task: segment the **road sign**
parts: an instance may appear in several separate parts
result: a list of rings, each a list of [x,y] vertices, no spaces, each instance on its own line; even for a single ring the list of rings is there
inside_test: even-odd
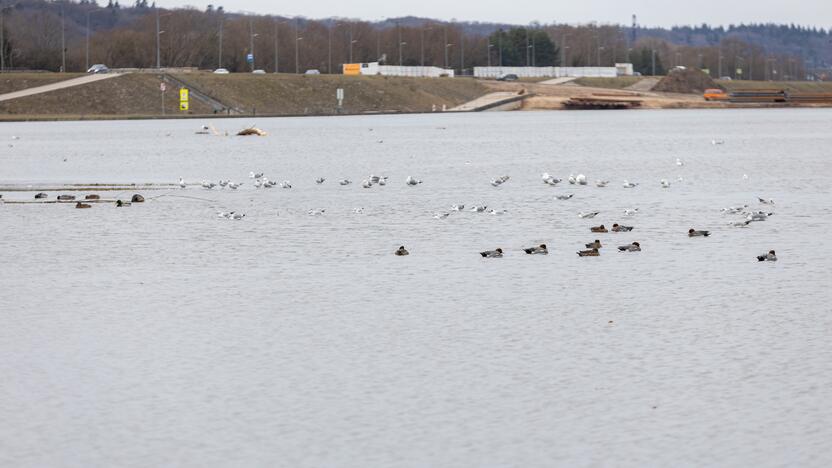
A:
[[[163,92],[167,91],[166,90],[166,85],[163,81],[161,84],[160,82],[160,90]]]
[[[180,88],[179,92],[180,100],[180,111],[185,111],[189,110],[189,90],[186,88]]]
[[[249,53],[246,57],[247,63],[251,63],[250,64],[254,62],[254,54]]]
[[[337,88],[336,93],[336,98],[338,102],[338,108],[342,107],[344,98],[344,89],[342,88]]]

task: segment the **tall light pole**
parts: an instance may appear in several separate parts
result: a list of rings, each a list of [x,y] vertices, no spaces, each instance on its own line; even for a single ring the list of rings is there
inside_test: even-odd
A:
[[[255,69],[255,38],[259,35],[254,32],[253,22],[253,18],[249,18],[250,34],[250,45],[251,63],[251,67],[252,73]]]
[[[464,62],[465,58],[464,49],[464,28],[465,27],[461,26],[459,35],[460,53],[460,75],[464,75]]]
[[[156,68],[159,69],[161,68],[160,63],[161,62],[160,55],[160,36],[162,32],[160,30],[160,19],[159,14],[158,7],[154,7],[155,12],[156,34]]]
[[[656,53],[655,49],[651,49],[651,53],[652,71],[652,75],[650,76],[656,76]]]
[[[502,35],[502,30],[501,28],[498,32],[498,55],[499,67],[502,68],[503,64],[503,51],[501,43]]]
[[[66,73],[66,57],[65,34],[65,15],[64,6],[62,2],[61,7],[61,48],[62,58],[61,73]]]
[[[448,67],[448,51],[449,45],[447,41],[447,25],[445,25],[443,29],[444,47],[444,68],[447,69]]]
[[[495,46],[490,42],[489,38],[487,45],[487,65],[490,69],[491,65],[491,49]]]
[[[5,16],[5,12],[7,8],[4,5],[0,4],[0,74],[5,70],[5,35],[4,26]]]
[[[328,60],[327,73],[332,75],[332,50],[333,28],[338,26],[338,23],[331,20],[328,23]]]
[[[353,30],[352,25],[350,25],[349,36],[349,59],[350,63],[353,63],[353,48],[354,44],[358,42],[358,41],[353,38]]]
[[[604,47],[600,45],[599,45],[597,49],[597,66],[600,67],[601,67],[601,53],[604,49]]]
[[[404,44],[402,40],[401,29],[399,22],[398,21],[396,22],[398,41],[399,64],[399,66],[402,66],[403,60],[403,44]]]
[[[425,65],[425,59],[424,38],[424,34],[426,30],[432,30],[432,27],[427,27],[423,24],[420,30],[420,62],[422,67],[426,66]]]
[[[568,36],[564,33],[563,35],[562,33],[561,52],[561,67],[566,67],[566,57],[565,52],[567,48],[566,43],[566,39]]]
[[[222,67],[223,43],[223,36],[224,18],[224,14],[220,13],[219,25],[218,44],[218,69]]]
[[[299,36],[299,21],[297,18],[295,21],[295,73],[299,75],[299,43],[303,38]]]
[[[279,25],[288,23],[290,20],[279,21],[275,17],[274,24],[274,40],[275,60],[274,73],[279,73]]]

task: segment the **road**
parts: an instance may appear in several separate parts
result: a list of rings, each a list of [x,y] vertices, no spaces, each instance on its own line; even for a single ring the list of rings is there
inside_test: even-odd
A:
[[[78,86],[116,77],[121,76],[119,73],[110,73],[106,74],[93,74],[86,76],[66,80],[55,83],[31,88],[0,95],[0,102],[44,93],[57,90]]]

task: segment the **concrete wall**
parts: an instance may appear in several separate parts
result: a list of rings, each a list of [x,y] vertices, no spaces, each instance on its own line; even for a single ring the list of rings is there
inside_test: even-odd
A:
[[[454,77],[454,70],[435,67],[406,66],[381,65],[377,62],[353,64],[344,64],[344,74],[354,74],[355,65],[360,66],[360,75],[367,75],[398,76],[415,77],[429,77],[436,78],[444,76]]]
[[[618,71],[619,67],[474,67],[474,76],[478,78],[496,78],[505,74],[514,74],[521,78],[548,78],[571,77],[615,77],[619,75]]]

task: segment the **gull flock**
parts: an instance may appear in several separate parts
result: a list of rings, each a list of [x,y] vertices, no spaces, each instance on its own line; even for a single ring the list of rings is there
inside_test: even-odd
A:
[[[726,223],[731,228],[748,228],[754,223],[763,222],[776,213],[766,210],[754,210],[745,204],[723,208],[722,214],[728,216],[736,216],[740,218]],[[491,208],[484,204],[467,205],[463,203],[457,203],[450,206],[449,210],[434,213],[433,218],[437,220],[445,220],[457,213],[485,213],[495,216],[507,214],[508,210]],[[292,183],[287,180],[280,182],[270,179],[262,172],[251,171],[248,176],[254,189],[264,190],[279,187],[283,189],[293,189]],[[197,185],[206,190],[237,190],[246,183],[223,179],[216,182],[203,180]],[[633,232],[636,227],[614,223],[609,230],[604,224],[589,227],[590,233]],[[581,257],[598,257],[605,246],[597,239],[575,252]],[[359,185],[364,189],[386,186],[390,180],[388,176],[368,175]],[[546,243],[521,249],[527,255],[545,255],[550,253]],[[570,174],[566,180],[569,185],[584,186],[589,184],[586,174]],[[627,253],[642,252],[642,246],[637,240],[628,244],[616,246],[618,252]],[[241,221],[246,215],[237,211],[223,211],[216,214],[219,219]],[[555,187],[564,181],[545,171],[540,177],[544,184]],[[484,258],[502,258],[507,253],[501,248],[478,252]],[[502,175],[490,179],[490,186],[500,187],[508,183],[512,178],[508,175]],[[689,228],[688,237],[709,237],[712,233],[706,230]],[[591,220],[600,215],[601,211],[582,211],[576,214],[581,219]],[[417,187],[423,184],[422,180],[410,175],[404,179],[404,186]],[[755,257],[759,261],[777,261],[774,249]],[[775,205],[775,200],[768,198],[758,197],[757,202],[767,208]],[[327,210],[320,208],[314,208],[307,211],[309,216],[324,216]],[[641,185],[637,182],[622,180],[622,187],[626,189],[636,189]],[[574,193],[555,195],[554,200],[565,202],[574,198]],[[631,208],[623,211],[622,216],[633,217],[639,214],[639,208]],[[611,181],[599,179],[593,184],[598,188],[606,188]],[[405,256],[411,253],[402,245],[395,253],[396,256]],[[181,177],[178,184],[183,190],[196,183],[188,183]],[[661,179],[658,184],[661,188],[668,189],[671,185],[667,179]],[[340,186],[348,186],[354,183],[345,177],[337,182]],[[326,183],[327,178],[319,177],[313,181],[319,186]],[[677,158],[675,164],[680,167],[685,166],[685,162]],[[355,208],[352,213],[363,214],[364,208]],[[747,180],[747,174],[742,177]]]

